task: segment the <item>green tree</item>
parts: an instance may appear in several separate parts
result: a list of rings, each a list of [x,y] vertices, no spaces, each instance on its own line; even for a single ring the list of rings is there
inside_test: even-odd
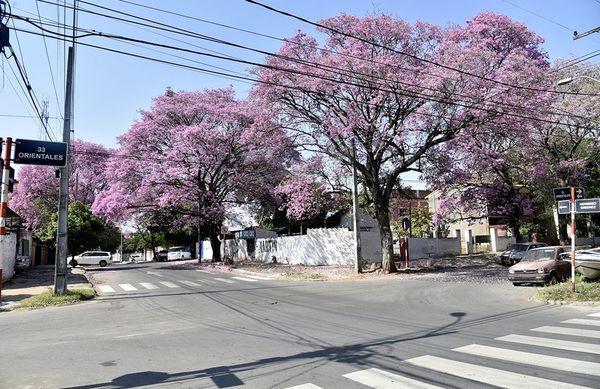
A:
[[[77,254],[87,250],[105,248],[100,246],[101,236],[105,229],[105,224],[95,216],[91,212],[90,206],[79,201],[75,201],[69,204],[68,211],[68,246],[70,254]],[[51,243],[55,241],[57,233],[57,215],[55,212],[52,216],[51,221],[42,234],[42,240],[46,241]]]

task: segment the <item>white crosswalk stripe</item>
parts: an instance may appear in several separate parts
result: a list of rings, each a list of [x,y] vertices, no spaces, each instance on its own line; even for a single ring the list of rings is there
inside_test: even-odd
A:
[[[600,354],[600,345],[581,342],[568,341],[555,339],[549,339],[545,338],[511,334],[503,337],[496,338],[496,340],[504,341],[550,348],[594,354]]]
[[[565,388],[586,388],[577,385],[521,374],[478,365],[456,361],[449,359],[428,355],[410,359],[405,361],[410,364],[447,374],[464,378],[471,380],[509,389],[513,388],[518,389],[526,388],[530,389]]]
[[[138,290],[137,288],[130,284],[119,284],[119,287],[125,291],[133,291]]]
[[[600,376],[600,363],[590,362],[578,360],[533,353],[517,351],[508,349],[473,344],[453,349],[453,351],[502,360],[518,363],[558,370],[567,371],[576,373]]]
[[[296,386],[285,388],[288,389],[324,389],[319,386],[315,385],[311,383],[305,383],[307,384],[296,385]]]
[[[570,324],[587,325],[592,326],[600,326],[600,320],[586,319],[569,319],[571,320],[566,320],[561,322],[561,323]]]
[[[151,283],[145,282],[140,282],[140,285],[145,288],[151,290],[155,289],[159,289],[159,287]]]
[[[182,280],[177,281],[185,285],[195,287],[200,286],[200,284],[191,281],[183,280]]]
[[[344,377],[372,388],[383,389],[413,388],[416,389],[441,389],[441,387],[429,384],[416,380],[374,368],[354,372],[344,375]]]
[[[102,293],[113,293],[116,291],[109,285],[98,285],[98,287]]]
[[[221,278],[215,277],[214,280],[220,281],[226,283],[235,283],[235,281],[228,279]]]
[[[234,279],[247,282],[257,282],[258,280],[256,279],[244,277],[238,276],[233,276],[235,277],[231,277]]]
[[[588,316],[595,317],[600,317],[600,312],[596,312],[598,313],[589,314]]]
[[[179,288],[180,286],[171,282],[165,281],[160,281],[160,285],[161,284],[168,287],[169,288]]]
[[[565,335],[569,335],[581,337],[600,338],[600,331],[596,330],[590,330],[571,328],[567,327],[545,326],[532,329],[532,331],[549,333]]]

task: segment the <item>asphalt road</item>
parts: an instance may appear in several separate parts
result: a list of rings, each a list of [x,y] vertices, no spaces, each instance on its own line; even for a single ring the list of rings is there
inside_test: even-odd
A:
[[[478,388],[499,386],[521,388],[600,387],[600,313],[600,308],[552,306],[529,301],[536,288],[515,288],[507,282],[494,284],[394,277],[353,281],[307,282],[266,279],[241,274],[203,272],[167,264],[140,264],[131,266],[115,265],[92,275],[100,296],[93,301],[73,306],[0,313],[0,388],[228,388],[232,387],[316,389],[345,388]]]

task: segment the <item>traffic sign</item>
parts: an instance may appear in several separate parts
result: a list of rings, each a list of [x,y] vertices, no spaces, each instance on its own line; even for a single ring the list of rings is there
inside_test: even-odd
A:
[[[558,201],[558,214],[570,214],[571,212],[571,204],[570,200],[560,200],[562,201]]]
[[[18,164],[46,165],[63,167],[66,165],[67,147],[67,143],[61,142],[51,142],[35,140],[15,139],[15,147],[14,162]]]
[[[555,201],[568,200],[572,199],[571,198],[571,188],[569,187],[565,187],[561,188],[554,188],[553,191],[555,199]],[[575,199],[583,199],[584,197],[584,189],[580,187],[575,187]]]
[[[575,209],[576,213],[600,213],[600,198],[591,198],[589,199],[579,199],[575,201]]]

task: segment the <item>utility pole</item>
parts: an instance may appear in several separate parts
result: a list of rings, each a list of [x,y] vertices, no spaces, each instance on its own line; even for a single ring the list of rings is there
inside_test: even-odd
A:
[[[358,215],[359,208],[358,205],[357,180],[356,155],[356,148],[354,138],[352,141],[352,158],[353,188],[353,225],[355,245],[355,269],[357,273],[362,273],[361,263],[362,259],[361,251],[360,230],[360,225]]]
[[[63,142],[67,143],[67,153],[65,166],[59,168],[60,174],[59,200],[58,219],[58,227],[56,249],[54,294],[63,295],[67,292],[67,262],[68,250],[67,237],[68,227],[67,223],[68,213],[68,188],[70,153],[70,138],[72,127],[73,103],[73,84],[74,62],[74,48],[70,46],[68,52],[67,75],[65,98],[63,136]]]
[[[5,152],[2,170],[1,192],[0,197],[0,244],[4,244],[6,233],[6,219],[8,215],[8,202],[10,167],[10,162],[12,142],[12,138],[7,137],[5,143]],[[3,273],[2,266],[0,266],[0,300],[1,298],[1,294]],[[0,265],[2,262],[3,258],[1,257],[3,250],[0,250]],[[1,138],[0,140],[0,146],[2,143]]]

